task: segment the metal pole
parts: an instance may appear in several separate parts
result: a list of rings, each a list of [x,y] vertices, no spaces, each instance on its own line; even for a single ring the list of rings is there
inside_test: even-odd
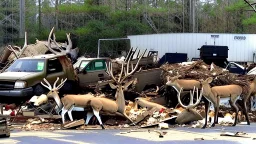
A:
[[[19,38],[24,38],[25,28],[25,0],[20,0],[20,25]]]
[[[100,46],[100,38],[98,41],[98,51],[97,58],[99,58]]]

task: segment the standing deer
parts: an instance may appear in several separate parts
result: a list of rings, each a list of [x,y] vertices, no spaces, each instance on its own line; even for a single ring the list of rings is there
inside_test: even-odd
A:
[[[134,79],[133,79],[127,82],[123,85],[124,81],[134,73],[138,67],[140,61],[144,54],[145,54],[146,50],[145,50],[143,54],[141,55],[140,56],[134,68],[133,64],[131,64],[131,68],[129,68],[131,59],[132,59],[132,56],[128,56],[127,58],[127,62],[126,64],[122,63],[121,71],[118,79],[113,75],[113,70],[112,63],[106,64],[107,66],[107,73],[111,76],[112,80],[117,84],[115,86],[113,83],[109,83],[109,84],[112,89],[116,89],[115,98],[117,99],[114,101],[109,99],[103,98],[91,98],[89,104],[92,108],[93,109],[93,113],[96,117],[100,124],[102,128],[103,129],[104,129],[99,113],[101,110],[104,111],[113,113],[114,112],[118,112],[125,116],[130,122],[134,122],[126,115],[125,110],[126,108],[124,94],[124,90],[127,90],[130,85],[136,80]],[[88,122],[90,118],[91,117],[87,117],[86,122]]]
[[[236,113],[235,117],[235,121],[233,125],[231,126],[235,126],[237,122],[238,112],[239,109],[238,108],[235,104],[238,98],[242,93],[242,87],[238,85],[233,85],[235,84],[230,85],[218,86],[210,87],[210,84],[214,78],[210,77],[200,83],[202,83],[202,88],[204,89],[203,94],[204,97],[213,104],[215,113],[214,114],[214,122],[212,125],[213,128],[217,122],[217,115],[219,111],[219,108],[220,98],[225,98],[230,97],[229,104],[234,108]],[[207,104],[205,107],[205,125],[201,128],[205,128],[207,124],[207,119],[209,107],[209,103],[207,103]]]
[[[56,87],[56,85],[59,79],[59,76],[56,81],[54,82],[53,89],[51,86],[49,82],[45,79],[43,80],[45,81],[47,85],[41,82],[42,85],[50,90],[51,91],[47,94],[47,98],[48,97],[54,98],[55,101],[58,106],[61,110],[62,123],[64,124],[65,122],[65,114],[68,113],[68,115],[71,121],[73,121],[73,118],[71,113],[74,107],[77,107],[86,108],[88,105],[89,100],[95,96],[91,94],[79,95],[65,95],[61,100],[58,94],[59,89],[62,87],[67,79],[64,80],[64,82],[62,78],[60,85]],[[39,100],[35,102],[36,104],[41,103],[40,100],[45,100],[40,98],[41,96],[37,99]],[[92,112],[88,112],[87,115],[92,115]],[[43,94],[42,96],[44,96]]]
[[[246,104],[248,100],[251,96],[255,96],[256,94],[256,76],[254,79],[250,84],[250,86],[248,94],[242,97],[242,110],[246,118],[247,124],[248,125],[250,125],[250,121],[249,120],[247,106]]]

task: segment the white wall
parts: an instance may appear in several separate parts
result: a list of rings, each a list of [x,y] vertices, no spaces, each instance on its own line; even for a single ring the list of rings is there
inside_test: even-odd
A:
[[[229,49],[228,54],[229,54],[228,61],[245,62],[249,62],[253,61],[253,54],[256,48],[256,34],[227,34],[205,33],[172,33],[168,34],[163,34],[141,35],[132,35],[127,37],[131,39],[131,46],[135,48],[137,47],[142,50],[148,49],[149,50],[155,50],[159,52],[159,59],[166,53],[188,53],[189,62],[193,57],[199,57],[199,50],[196,50],[203,45],[214,45],[214,38],[211,37],[211,35],[219,35],[219,38],[215,38],[215,45],[228,46]],[[238,40],[233,38],[236,36],[245,36],[246,40]]]

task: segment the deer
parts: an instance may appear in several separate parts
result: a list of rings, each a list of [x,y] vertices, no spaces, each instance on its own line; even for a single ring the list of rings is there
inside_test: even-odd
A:
[[[58,94],[59,89],[62,87],[67,79],[67,78],[64,80],[62,79],[60,84],[57,87],[56,85],[59,79],[59,77],[57,77],[57,79],[54,83],[53,88],[50,84],[44,77],[43,81],[44,80],[46,84],[45,84],[41,82],[41,84],[45,87],[50,90],[47,95],[47,98],[54,98],[55,101],[57,105],[61,110],[62,123],[64,124],[65,122],[65,114],[68,113],[68,115],[71,121],[73,121],[73,118],[71,113],[74,107],[77,107],[86,108],[88,105],[89,100],[95,96],[91,94],[79,95],[64,95],[64,97],[60,99],[60,98]],[[40,98],[41,96],[37,99],[40,100],[45,100],[42,98]],[[91,112],[88,112],[87,115],[91,115]],[[34,102],[38,105],[39,101]]]
[[[179,79],[177,79],[181,76],[180,75],[170,78],[171,77],[167,76],[167,80],[166,85],[169,86],[175,87],[179,92],[181,88],[185,90],[192,90],[194,87],[197,88],[201,89],[201,85],[200,81],[196,80]]]
[[[148,101],[141,97],[137,97],[139,98],[135,98],[135,102],[140,106],[144,108],[147,108],[148,110],[153,108],[154,110],[159,111],[162,109],[167,109],[167,108],[159,104],[152,102]]]
[[[181,88],[187,91],[188,90],[193,90],[194,87],[200,89],[201,89],[201,85],[200,81],[191,79],[192,80],[184,79],[177,79],[182,76],[178,75],[173,77],[168,76],[166,77],[167,79],[166,86],[170,86],[174,88],[178,94],[181,89]],[[170,97],[166,96],[166,100],[168,105],[170,105],[171,99]],[[201,100],[207,101],[204,98]]]
[[[135,73],[141,59],[144,55],[146,51],[146,49],[139,57],[139,58],[135,66],[134,67],[132,63],[130,68],[130,63],[132,56],[128,55],[126,64],[122,63],[121,70],[120,75],[119,73],[119,78],[117,78],[113,75],[113,71],[112,62],[110,62],[106,63],[108,76],[109,74],[112,80],[112,81],[116,83],[116,85],[114,85],[111,81],[109,84],[112,89],[116,89],[115,98],[117,99],[115,100],[116,101],[105,98],[91,98],[89,102],[89,104],[91,107],[93,111],[93,113],[96,117],[102,128],[103,129],[105,129],[100,117],[99,114],[100,111],[104,111],[114,113],[114,112],[118,112],[120,113],[132,123],[134,124],[132,120],[129,118],[125,112],[126,108],[124,95],[124,91],[127,90],[130,85],[135,81],[136,81],[136,77],[123,84],[125,80],[129,77],[134,73]],[[89,121],[90,117],[86,117],[86,121]]]
[[[247,123],[247,125],[250,125],[249,117],[248,115],[247,104],[246,104],[248,100],[251,96],[255,96],[256,94],[256,76],[251,83],[250,81],[250,86],[248,94],[242,97],[242,112],[244,113]]]
[[[215,113],[214,114],[214,121],[212,125],[210,126],[214,127],[217,122],[217,116],[219,109],[220,98],[225,98],[230,97],[229,103],[235,110],[236,115],[235,116],[235,120],[232,126],[235,126],[237,122],[239,108],[235,104],[238,98],[242,93],[242,87],[238,85],[232,84],[231,85],[215,86],[211,87],[210,84],[213,80],[213,79],[214,78],[210,77],[205,80],[201,80],[202,88],[204,89],[203,94],[203,95],[207,100],[213,104]],[[207,124],[207,119],[209,107],[209,103],[206,103],[205,110],[205,123],[203,127],[201,128],[205,128]]]

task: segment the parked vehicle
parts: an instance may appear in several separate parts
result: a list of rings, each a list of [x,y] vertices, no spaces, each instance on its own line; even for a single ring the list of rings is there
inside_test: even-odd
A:
[[[61,55],[50,54],[46,55],[41,55],[30,57],[26,57],[17,59],[10,67],[0,74],[0,103],[21,103],[27,100],[31,97],[35,95],[40,95],[44,93],[48,92],[40,83],[45,77],[52,85],[57,78],[57,77],[62,78],[67,78],[67,81],[63,87],[62,86],[61,92],[66,92],[71,90],[77,80],[73,67],[70,60],[66,55]]]
[[[106,64],[111,59],[105,58],[82,58],[76,62],[74,66],[76,70],[79,81],[79,86],[83,88],[92,85],[103,87],[107,84],[108,84],[108,80],[111,80],[110,76],[107,74],[106,69]],[[133,77],[135,77],[139,80],[135,88],[135,91],[140,92],[147,86],[150,85],[160,85],[161,81],[160,79],[161,69],[159,68],[152,68],[154,69],[149,69],[143,70],[139,72],[134,73]],[[121,68],[116,65],[116,69]],[[98,82],[101,81],[100,83]]]
[[[83,57],[79,58],[77,62],[73,65],[69,58],[64,54],[49,54],[45,55],[41,55],[29,57],[21,58],[17,59],[11,66],[2,73],[0,73],[0,103],[22,103],[26,101],[33,96],[36,95],[38,96],[44,93],[48,92],[40,83],[45,77],[52,85],[57,78],[67,78],[65,84],[60,90],[60,95],[67,93],[79,93],[82,89],[92,85],[104,87],[108,85],[108,81],[111,80],[109,76],[106,71],[106,63],[111,60],[108,58],[87,58]],[[134,74],[134,75],[138,80],[135,90],[139,92],[143,90],[146,86],[151,85],[160,85],[161,81],[159,78],[161,73],[161,69],[158,68],[154,69],[143,70]],[[141,67],[152,62],[153,61],[147,61],[150,59],[145,56],[143,65]],[[121,68],[121,65],[117,64],[114,66],[117,70]],[[130,61],[132,63],[138,62],[136,58]]]

